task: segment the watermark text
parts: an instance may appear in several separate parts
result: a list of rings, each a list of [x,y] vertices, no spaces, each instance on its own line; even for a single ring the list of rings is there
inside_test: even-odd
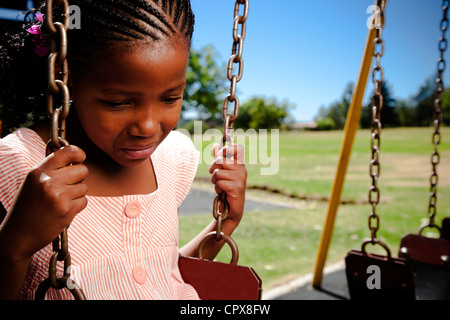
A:
[[[240,129],[236,129],[233,133],[234,143],[244,146],[245,151],[245,157],[242,157],[242,164],[259,166],[261,175],[274,175],[278,173],[279,169],[279,129],[258,129],[260,130],[250,129],[246,130]],[[177,130],[190,137],[193,142],[196,149],[201,151],[199,163],[201,164],[205,163],[210,164],[214,161],[214,156],[213,149],[216,144],[221,145],[223,138],[223,134],[218,128],[209,129],[203,132],[202,127],[202,121],[194,121],[194,130],[192,134],[188,130],[180,128]]]

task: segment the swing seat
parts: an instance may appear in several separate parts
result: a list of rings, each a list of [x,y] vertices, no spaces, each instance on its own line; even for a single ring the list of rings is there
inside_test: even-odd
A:
[[[430,238],[417,234],[409,234],[402,238],[399,256],[408,260],[412,264],[415,271],[415,281],[419,300],[446,300],[450,299],[450,241],[442,238]]]
[[[395,258],[369,253],[364,251],[351,250],[345,259],[347,280],[350,297],[353,300],[415,300],[416,296],[413,270],[406,260],[401,258]],[[372,281],[379,281],[379,286],[375,287],[371,286]],[[379,273],[377,274],[372,271],[374,266],[378,267]],[[373,278],[378,276],[378,279]]]
[[[439,239],[426,237],[418,234],[408,234],[402,238],[400,248],[399,256],[409,260],[415,264],[425,264],[444,268],[450,270],[450,241],[446,239],[440,238]]]
[[[202,300],[260,300],[262,293],[262,281],[256,273],[251,267],[246,267],[237,265],[205,260],[201,259],[180,256],[179,261],[179,267],[181,275],[184,281],[194,287]]]

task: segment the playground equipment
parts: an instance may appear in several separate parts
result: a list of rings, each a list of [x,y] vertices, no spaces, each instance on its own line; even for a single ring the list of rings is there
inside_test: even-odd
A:
[[[372,207],[368,225],[371,232],[371,239],[363,243],[361,250],[351,250],[346,257],[346,272],[351,299],[413,299],[430,296],[430,291],[443,291],[437,298],[444,299],[450,298],[450,267],[449,263],[450,251],[450,243],[448,235],[449,218],[443,220],[442,229],[435,224],[437,187],[438,179],[437,168],[440,158],[438,148],[441,138],[439,130],[442,117],[441,109],[444,90],[442,75],[445,68],[444,53],[447,47],[446,33],[448,25],[447,13],[449,2],[444,0],[442,5],[443,17],[440,24],[442,36],[439,42],[440,57],[438,61],[438,77],[436,81],[436,97],[434,115],[434,130],[432,140],[435,148],[431,158],[432,172],[430,180],[430,200],[428,208],[429,222],[420,227],[419,234],[411,234],[403,237],[398,258],[393,257],[388,246],[377,238],[376,234],[380,226],[380,218],[375,211],[380,201],[380,191],[377,184],[380,173],[380,164],[381,126],[380,112],[383,106],[383,99],[380,91],[384,75],[384,70],[380,63],[385,50],[385,45],[382,35],[385,19],[384,13],[387,1],[377,0],[376,5],[378,12],[373,27],[369,31],[358,81],[354,91],[347,118],[345,134],[324,228],[317,256],[312,287],[320,288],[327,251],[329,246],[337,210],[354,139],[358,125],[362,107],[362,100],[368,77],[372,58],[376,58],[376,65],[373,70],[372,75],[375,91],[372,101],[372,120],[371,141],[372,157],[369,168],[372,183],[369,193],[369,203]],[[386,255],[369,254],[366,249],[368,244],[379,245],[386,251]],[[424,237],[421,232],[426,228],[437,228],[440,234],[440,239]],[[379,283],[370,283],[371,277],[379,275]],[[435,284],[433,289],[428,287],[433,280]],[[440,273],[439,279],[435,278],[436,272]]]

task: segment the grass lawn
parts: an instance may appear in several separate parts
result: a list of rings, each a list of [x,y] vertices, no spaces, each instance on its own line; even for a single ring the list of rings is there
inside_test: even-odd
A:
[[[266,186],[277,189],[286,194],[298,196],[297,200],[260,191],[249,190],[248,196],[266,201],[279,201],[292,204],[292,209],[246,213],[239,228],[233,236],[238,244],[240,252],[239,264],[252,266],[262,278],[264,290],[276,284],[313,271],[319,240],[327,209],[327,202],[319,199],[329,197],[334,178],[343,135],[342,131],[325,132],[279,132],[279,169],[276,175],[261,175],[262,164],[248,164],[248,186]],[[427,219],[429,180],[431,172],[430,156],[432,149],[431,138],[432,128],[383,129],[381,149],[381,175],[379,182],[381,202],[377,209],[381,222],[378,237],[389,245],[394,256],[398,251],[401,236],[411,232],[416,233],[419,225]],[[368,170],[370,158],[370,131],[361,129],[357,134],[346,178],[342,198],[354,203],[340,206],[328,255],[327,264],[342,259],[350,249],[359,249],[364,238],[370,235],[367,224],[370,207],[366,202],[371,181]],[[440,147],[441,161],[438,167],[439,178],[437,218],[438,223],[446,216],[450,216],[450,128],[442,128],[442,139]],[[180,217],[180,246],[187,242],[213,218],[211,214]],[[201,164],[197,175],[198,179],[209,179],[208,164]],[[218,261],[229,261],[230,254],[228,249],[219,254]],[[208,142],[204,142],[203,147],[207,147]],[[311,200],[300,200],[305,197]]]

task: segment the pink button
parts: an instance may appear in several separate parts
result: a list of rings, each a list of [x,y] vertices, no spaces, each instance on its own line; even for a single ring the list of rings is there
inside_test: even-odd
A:
[[[139,216],[140,213],[142,209],[142,206],[139,201],[130,201],[125,207],[125,215],[129,218],[133,219]]]
[[[146,281],[147,276],[146,275],[146,271],[143,267],[137,266],[132,270],[132,275],[135,281],[139,284],[144,284]]]

